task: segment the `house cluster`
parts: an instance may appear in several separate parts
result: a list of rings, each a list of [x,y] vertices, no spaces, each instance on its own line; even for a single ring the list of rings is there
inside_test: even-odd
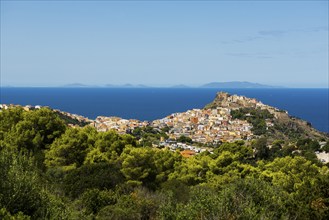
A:
[[[325,163],[329,163],[329,152],[321,151],[323,152],[316,151],[315,153],[317,157],[321,162],[327,164]],[[328,143],[324,141],[320,141],[322,142],[319,142],[320,146],[321,149]]]
[[[119,133],[121,134],[128,133],[138,127],[145,127],[149,125],[150,123],[146,121],[141,121],[134,119],[124,119],[117,117],[111,117],[99,116],[92,122],[92,126],[96,128],[98,132],[99,131],[106,131],[114,129],[115,130]]]
[[[168,116],[162,119],[156,120],[152,122],[152,126],[156,128],[170,127],[171,128],[168,133],[169,137],[173,139],[176,139],[182,136],[190,137],[194,142],[207,143],[230,142],[243,139],[250,139],[254,135],[251,131],[252,126],[247,121],[235,119],[233,120],[230,114],[230,110],[231,109],[227,108],[218,107],[214,109],[197,109],[189,110],[185,112],[181,113],[175,113]]]

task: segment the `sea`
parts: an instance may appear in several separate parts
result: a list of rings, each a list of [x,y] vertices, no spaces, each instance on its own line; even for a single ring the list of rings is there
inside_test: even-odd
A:
[[[264,89],[223,89],[189,88],[30,88],[2,87],[0,90],[0,103],[9,104],[50,106],[51,108],[81,115],[94,120],[97,116],[116,116],[128,119],[151,120],[163,118],[172,113],[179,112],[183,112],[190,109],[201,108],[212,101],[215,97],[217,92],[223,91],[233,94],[241,95],[259,100],[265,104],[273,106],[286,111],[291,115],[300,118],[309,122],[318,130],[324,132],[329,133],[329,89],[290,89],[286,88]]]

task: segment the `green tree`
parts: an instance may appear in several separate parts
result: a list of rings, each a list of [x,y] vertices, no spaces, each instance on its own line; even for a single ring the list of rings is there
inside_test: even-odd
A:
[[[193,142],[191,138],[189,137],[187,137],[183,135],[181,135],[177,140],[177,142],[186,143],[192,143]]]
[[[300,150],[306,151],[310,151],[312,152],[320,150],[320,146],[318,142],[318,141],[307,138],[305,139],[299,139],[296,144],[297,148]]]
[[[0,112],[0,141],[4,139],[4,134],[10,131],[19,121],[23,120],[23,112],[24,110],[20,107],[13,107],[15,108],[2,109]]]
[[[4,136],[4,141],[6,146],[15,147],[20,150],[23,149],[36,152],[49,148],[50,144],[65,131],[66,127],[63,121],[51,110],[47,108],[40,108],[42,109],[31,111],[25,111],[22,113],[23,119],[18,121]],[[15,110],[8,112],[13,114],[12,118],[18,119],[20,110]]]
[[[173,171],[174,173],[175,166],[180,163],[182,158],[180,154],[176,152],[172,152],[168,150],[156,150],[154,151],[153,160],[155,171],[154,169],[155,175],[154,188],[160,186],[160,185],[168,180],[169,176]]]
[[[247,176],[253,177],[258,175],[259,169],[249,164],[245,164],[241,162],[240,154],[234,154],[228,151],[223,151],[217,158],[211,161],[209,166],[210,170],[207,174],[207,184],[212,187],[219,189],[221,189],[227,185],[239,179],[249,177]]]
[[[0,174],[1,178],[0,185],[0,209],[4,208],[2,215],[0,210],[0,215],[19,217],[26,220],[26,216],[30,216],[33,219],[60,219],[64,218],[68,215],[68,211],[61,200],[46,190],[47,185],[45,179],[43,179],[36,167],[33,159],[31,156],[12,151],[4,150],[0,152]]]
[[[219,192],[219,211],[216,213],[220,214],[220,219],[290,219],[295,217],[294,215],[290,215],[288,206],[289,198],[281,189],[271,185],[271,184],[264,181],[253,178],[248,178],[244,179],[239,179],[227,186],[223,190]]]
[[[284,154],[282,150],[284,142],[285,141],[280,140],[276,140],[274,141],[273,141],[269,150],[269,155],[271,159],[277,158],[278,157],[283,157]]]
[[[67,129],[65,133],[59,138],[55,140],[48,151],[46,151],[46,157],[45,164],[49,167],[61,167],[65,169],[69,169],[79,167],[83,164],[86,156],[92,147],[95,141],[95,138],[97,133],[95,129],[91,127],[85,127],[83,128],[71,128]]]
[[[121,171],[122,173],[130,184],[136,185],[140,185],[143,183],[154,180],[155,177],[154,172],[155,170],[153,158],[154,152],[151,148],[133,148],[129,147],[131,148],[125,148],[120,158],[122,162],[122,166]]]
[[[115,163],[123,151],[125,147],[129,146],[134,147],[136,147],[136,141],[134,137],[130,135],[124,134],[126,135],[120,135],[117,133],[113,131],[109,131],[107,132],[99,132],[96,137],[94,147],[90,151],[86,157],[85,163],[109,162],[114,163]]]
[[[117,197],[114,191],[110,190],[102,190],[102,191],[98,189],[89,189],[82,194],[80,199],[81,203],[85,210],[84,213],[87,215],[93,214],[97,214],[99,210],[106,206],[113,205],[117,202]]]
[[[250,146],[246,146],[244,142],[242,141],[237,141],[233,143],[224,143],[220,145],[219,146],[219,147],[214,150],[214,156],[216,157],[220,155],[221,153],[225,151],[233,153],[241,162],[245,162],[249,160],[253,157],[253,151],[251,147]]]
[[[74,199],[77,198],[87,190],[90,189],[97,189],[101,190],[110,189],[114,189],[115,187],[124,183],[124,178],[120,171],[120,168],[115,164],[111,164],[104,162],[103,163],[85,164],[80,167],[76,169],[70,170],[64,177],[61,185],[64,190],[65,194]]]
[[[327,153],[329,153],[329,141],[327,141],[327,143],[320,149],[323,151]]]
[[[169,175],[169,179],[171,180],[176,179],[188,185],[195,185],[201,183],[206,182],[207,178],[207,173],[210,169],[209,166],[212,159],[210,156],[205,156],[199,155],[189,158],[184,158],[181,163],[177,163],[175,166],[175,171]]]
[[[323,185],[327,180],[323,177],[328,175],[327,171],[321,169],[310,161],[302,157],[297,156],[293,158],[291,157],[277,158],[272,162],[265,165],[261,165],[262,172],[260,178],[270,182],[275,186],[281,188],[290,195],[292,203],[290,203],[290,209],[295,211],[296,217],[302,219],[325,219],[324,216],[329,214],[319,215],[318,211],[316,211],[311,207],[312,202],[323,199],[327,192],[324,190]],[[324,202],[322,209],[323,213],[329,208]]]
[[[263,137],[258,139],[252,144],[252,146],[255,150],[255,158],[259,160],[265,159],[265,160],[269,158],[270,154],[270,151],[267,145],[267,139]]]
[[[98,212],[96,219],[152,219],[156,219],[157,209],[158,211],[159,204],[162,198],[155,192],[150,191],[144,188],[138,187],[133,192],[128,195],[122,195],[118,197],[117,201],[114,205],[110,205],[105,207]]]

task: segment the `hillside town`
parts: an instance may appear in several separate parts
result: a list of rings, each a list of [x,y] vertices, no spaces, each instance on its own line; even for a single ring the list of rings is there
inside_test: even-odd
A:
[[[91,125],[97,129],[97,131],[101,131],[102,132],[110,130],[115,130],[119,133],[122,134],[129,133],[135,129],[139,127],[145,127],[151,124],[147,121],[141,121],[134,119],[125,119],[118,117],[111,117],[99,116],[93,121],[92,121]]]
[[[158,128],[162,128],[167,127],[171,128],[168,133],[169,137],[172,139],[176,139],[181,136],[185,136],[191,138],[194,142],[203,143],[209,143],[230,142],[243,139],[250,139],[253,135],[251,131],[252,126],[248,122],[244,120],[233,120],[230,114],[230,109],[219,107],[215,109],[197,109],[189,110],[185,112],[181,113],[175,113],[168,116],[162,119],[156,120],[152,122],[152,127]]]
[[[252,125],[245,120],[233,119],[231,115],[231,110],[240,108],[241,107],[251,107],[255,108],[266,109],[273,113],[279,112],[279,110],[273,107],[264,104],[254,99],[247,98],[243,96],[231,95],[221,92],[218,93],[214,102],[216,106],[209,106],[203,109],[194,109],[179,113],[174,113],[164,118],[152,121],[153,122],[134,120],[136,119],[124,119],[117,117],[111,117],[99,116],[91,124],[99,131],[107,131],[113,129],[121,133],[129,133],[138,127],[144,127],[149,126],[160,130],[167,127],[168,129],[167,134],[171,140],[175,140],[182,136],[189,137],[194,142],[205,144],[208,143],[215,144],[223,142],[233,142],[239,140],[249,140],[253,138]],[[268,127],[273,126],[272,121],[265,121]]]
[[[190,137],[194,142],[203,143],[207,143],[230,142],[243,139],[251,139],[253,135],[251,131],[252,126],[246,120],[232,120],[229,109],[221,108],[214,109],[198,109],[188,110],[187,112],[179,113],[174,113],[162,119],[151,121],[153,122],[141,121],[133,119],[128,120],[117,117],[109,117],[99,116],[91,124],[99,131],[107,131],[113,129],[121,134],[125,133],[129,133],[136,128],[150,126],[156,129],[162,129],[166,127],[169,127],[168,135],[170,139],[176,139],[181,136]]]

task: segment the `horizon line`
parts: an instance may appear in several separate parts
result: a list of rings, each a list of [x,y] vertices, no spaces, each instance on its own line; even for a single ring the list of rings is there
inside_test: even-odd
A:
[[[255,88],[249,87],[213,87],[191,86],[186,86],[176,87],[175,85],[171,86],[146,86],[142,87],[136,86],[100,86],[96,85],[74,86],[59,86],[31,85],[32,86],[24,85],[19,86],[7,85],[3,85],[5,86],[0,85],[0,88],[66,88],[70,89],[70,88],[74,89],[81,88],[86,88],[113,89],[163,89],[161,88],[168,89],[329,89],[329,86],[326,87],[322,86],[317,87],[315,86],[272,86]]]

